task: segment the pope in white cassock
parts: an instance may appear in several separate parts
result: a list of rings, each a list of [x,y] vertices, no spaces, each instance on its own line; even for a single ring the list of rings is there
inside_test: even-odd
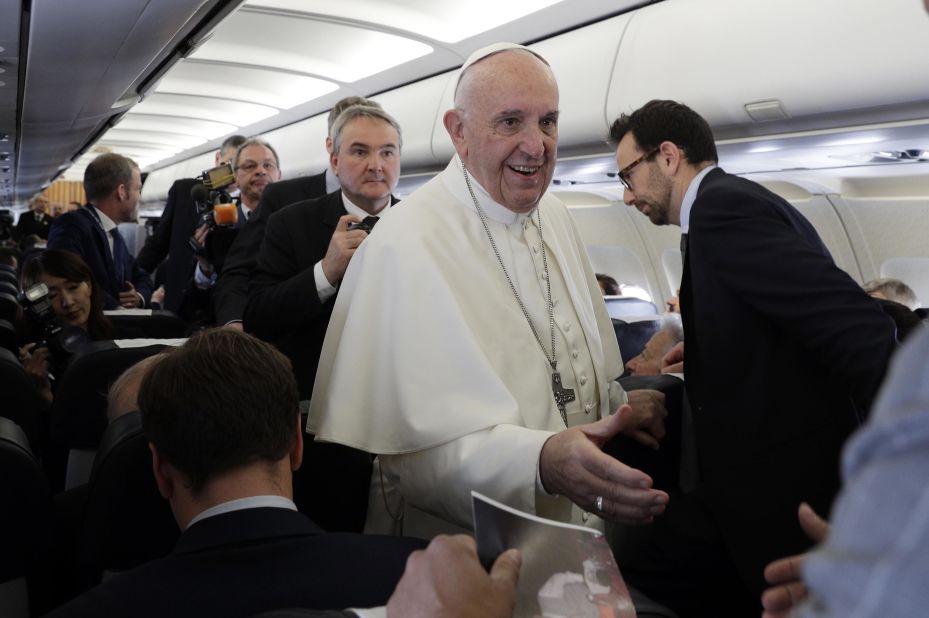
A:
[[[344,277],[323,347],[307,427],[320,440],[338,442],[379,455],[368,516],[386,509],[395,519],[404,513],[404,534],[426,535],[459,527],[471,528],[470,490],[474,489],[519,509],[562,521],[589,521],[585,511],[627,522],[646,522],[663,511],[668,495],[652,488],[650,477],[602,453],[601,445],[620,431],[653,446],[663,435],[663,398],[655,391],[624,392],[614,380],[623,372],[614,333],[581,240],[564,205],[547,191],[556,162],[559,89],[546,61],[522,46],[500,44],[476,52],[463,66],[455,94],[455,107],[443,116],[457,153],[444,171],[408,197],[357,250]]]

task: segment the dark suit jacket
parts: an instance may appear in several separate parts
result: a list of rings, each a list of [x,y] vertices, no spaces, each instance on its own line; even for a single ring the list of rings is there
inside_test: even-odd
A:
[[[267,222],[271,215],[286,206],[298,202],[326,195],[325,172],[317,175],[281,181],[269,185],[264,190],[257,210],[240,232],[228,253],[223,270],[214,291],[214,301],[217,325],[223,325],[229,322],[243,319],[248,298],[248,283],[255,266]]]
[[[138,263],[146,270],[152,274],[167,256],[165,279],[165,295],[164,308],[177,314],[186,289],[190,283],[195,262],[195,257],[187,240],[193,235],[197,222],[196,207],[190,195],[191,189],[198,181],[197,179],[179,179],[173,183],[169,191],[167,201],[159,223],[151,237],[148,238],[138,256]]]
[[[384,605],[401,577],[408,554],[425,546],[425,541],[410,538],[325,533],[302,514],[282,508],[255,508],[214,516],[196,523],[183,533],[171,554],[113,578],[52,613],[54,617],[192,616],[250,617],[267,610],[287,608],[306,608],[324,610]]]
[[[113,309],[120,306],[118,300],[123,282],[117,280],[116,273],[110,251],[108,239],[98,221],[94,207],[88,204],[81,208],[58,217],[51,226],[48,243],[48,249],[66,250],[80,255],[91,269],[95,282],[104,293],[104,309]],[[144,300],[144,305],[148,305],[152,291],[152,281],[148,274],[138,263],[136,259],[129,255],[124,269],[125,273],[131,273],[129,280]]]
[[[36,221],[35,214],[31,211],[21,213],[14,230],[14,236],[17,241],[20,241],[27,236],[31,234],[35,234],[44,239],[48,238],[52,218],[43,213],[40,220]]]
[[[685,375],[705,496],[740,575],[758,599],[763,588],[763,568],[768,561],[806,549],[811,544],[797,524],[796,509],[805,500],[825,515],[839,487],[840,448],[849,434],[863,420],[880,383],[894,345],[894,326],[877,305],[832,259],[813,227],[786,201],[757,184],[716,169],[705,176],[692,209],[681,291],[681,305],[686,344]]]

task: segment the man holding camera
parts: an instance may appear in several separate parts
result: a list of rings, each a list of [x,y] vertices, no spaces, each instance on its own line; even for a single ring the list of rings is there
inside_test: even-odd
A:
[[[190,283],[191,272],[197,262],[189,242],[191,236],[197,228],[198,214],[191,192],[192,188],[199,183],[199,178],[176,179],[169,191],[167,201],[159,223],[152,236],[148,238],[138,257],[139,264],[146,270],[153,273],[167,256],[165,279],[165,294],[163,307],[175,313],[179,311],[185,291]],[[238,148],[247,139],[239,134],[227,137],[215,155],[216,166],[232,161]]]

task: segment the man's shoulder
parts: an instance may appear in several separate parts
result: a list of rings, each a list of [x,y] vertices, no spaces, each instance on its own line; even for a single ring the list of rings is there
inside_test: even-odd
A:
[[[268,225],[278,227],[305,224],[320,220],[334,217],[336,221],[345,212],[340,190],[332,193],[291,203],[284,207],[268,213]]]
[[[326,189],[325,172],[319,174],[278,181],[269,185],[265,189],[262,196],[262,205],[268,207],[272,212],[294,203],[305,200],[318,198],[326,195]]]

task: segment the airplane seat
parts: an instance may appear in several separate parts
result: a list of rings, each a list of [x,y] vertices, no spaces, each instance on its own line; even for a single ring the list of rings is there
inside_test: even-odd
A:
[[[114,420],[102,434],[87,486],[86,504],[80,532],[80,561],[87,578],[82,584],[88,587],[98,584],[105,574],[123,571],[168,554],[173,547],[180,533],[168,503],[159,493],[152,470],[151,456],[138,412],[131,412]]]
[[[36,386],[14,353],[7,349],[0,348],[0,390],[3,400],[3,415],[17,424],[23,431],[33,447],[38,453],[42,444],[45,431],[43,427],[43,414],[44,404],[38,395]]]
[[[20,427],[8,418],[0,417],[0,516],[0,611],[0,615],[9,618],[26,618],[29,614],[28,590],[26,578],[46,550],[52,524],[53,512],[51,499],[41,465],[30,448],[28,439]]]
[[[103,312],[111,322],[117,335],[116,339],[125,338],[145,338],[164,339],[181,338],[186,336],[187,324],[173,312],[165,310],[143,310],[139,311],[113,310],[108,310]]]
[[[50,413],[50,436],[46,467],[52,487],[57,490],[74,488],[88,480],[94,458],[94,453],[107,426],[106,408],[108,388],[122,372],[135,363],[164,349],[167,343],[133,347],[120,347],[112,341],[99,341],[90,343],[74,356],[60,379]]]
[[[612,318],[613,327],[620,349],[621,357],[624,363],[640,354],[649,340],[662,328],[662,322],[660,318],[627,322]]]
[[[653,316],[660,314],[654,303],[634,297],[624,296],[606,296],[604,299],[609,316],[614,319],[626,320],[629,318],[635,318]]]
[[[921,318],[920,319],[924,321],[929,320],[929,308],[924,307],[918,308],[913,311]]]

